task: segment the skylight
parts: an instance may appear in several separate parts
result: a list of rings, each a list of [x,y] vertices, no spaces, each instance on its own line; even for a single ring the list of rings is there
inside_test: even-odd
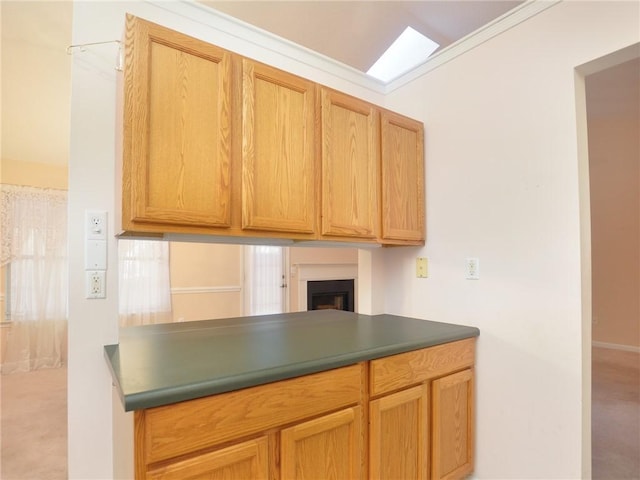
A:
[[[426,61],[426,60],[440,45],[410,27],[407,27],[404,31],[392,44],[374,64],[367,72],[367,74],[387,83]]]

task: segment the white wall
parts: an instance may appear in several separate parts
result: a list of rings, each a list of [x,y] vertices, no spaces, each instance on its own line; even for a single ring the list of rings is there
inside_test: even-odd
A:
[[[391,94],[389,107],[426,121],[426,151],[428,243],[425,248],[393,248],[361,253],[359,261],[372,272],[368,282],[359,271],[359,288],[370,287],[370,304],[361,311],[396,313],[479,326],[477,476],[483,478],[578,478],[581,474],[581,315],[578,171],[573,67],[638,40],[638,3],[568,2],[552,8]],[[114,478],[111,382],[103,356],[103,345],[117,341],[117,317],[115,239],[109,242],[108,299],[87,301],[82,297],[83,273],[82,223],[84,209],[105,209],[114,218],[116,111],[115,48],[112,44],[73,54],[70,167],[69,171],[70,311],[69,328],[69,478]],[[210,27],[216,23],[184,3],[75,2],[74,6],[73,44],[121,38],[127,11],[380,104],[383,98],[372,89],[360,87],[346,76],[337,76],[263,46],[255,45]],[[463,280],[464,256],[480,257],[481,280]],[[415,280],[414,260],[417,255],[430,256],[430,279]],[[192,20],[171,10],[185,11]],[[386,288],[386,299],[377,293]]]
[[[582,389],[583,351],[583,323],[581,283],[581,266],[581,237],[579,181],[584,172],[579,167],[574,67],[640,40],[640,11],[638,2],[563,2],[434,70],[389,96],[387,106],[425,120],[427,243],[423,249],[391,249],[385,253],[386,312],[480,327],[477,363],[477,478],[517,478],[572,479],[590,477],[589,431],[583,431],[583,408],[588,412],[590,401]],[[480,281],[464,280],[464,259],[470,255],[480,258]],[[429,279],[415,279],[415,256],[429,256]]]

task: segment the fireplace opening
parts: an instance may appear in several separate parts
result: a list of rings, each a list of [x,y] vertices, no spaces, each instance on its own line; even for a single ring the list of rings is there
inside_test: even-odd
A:
[[[313,310],[332,309],[348,311],[354,312],[354,279],[348,280],[307,281],[307,310]]]

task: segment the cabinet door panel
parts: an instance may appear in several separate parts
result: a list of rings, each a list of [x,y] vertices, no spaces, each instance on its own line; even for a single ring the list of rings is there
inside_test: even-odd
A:
[[[128,17],[129,27],[125,73],[124,158],[123,167],[123,220],[146,223],[225,227],[230,226],[230,98],[231,66],[230,53],[201,41],[134,17]]]
[[[425,240],[424,225],[425,221],[424,206],[424,136],[422,123],[390,112],[382,112],[381,120],[382,166],[381,170],[382,184],[382,238],[386,240],[412,241],[421,242]]]
[[[300,424],[282,431],[281,442],[282,479],[309,480],[338,480],[357,479],[361,478],[361,465],[362,443],[361,432],[362,414],[361,407],[353,407]]]
[[[428,475],[428,434],[429,430],[428,399],[428,388],[425,384],[393,394],[371,401],[370,406],[370,475],[372,479],[426,479]]]
[[[148,480],[244,480],[248,479],[267,480],[268,476],[268,460],[267,437],[262,437],[257,439],[249,441],[220,450],[200,455],[190,459],[173,463],[151,471],[147,475]]]
[[[474,450],[473,371],[469,369],[433,381],[432,387],[433,409],[432,480],[461,478],[472,472]]]
[[[274,231],[309,233],[315,232],[315,200],[316,166],[314,145],[315,139],[314,125],[315,113],[315,85],[311,82],[267,66],[243,59],[243,178],[242,190],[243,206],[243,228]]]
[[[322,89],[322,235],[364,238],[376,238],[379,230],[379,144],[378,111],[370,104],[337,92]]]

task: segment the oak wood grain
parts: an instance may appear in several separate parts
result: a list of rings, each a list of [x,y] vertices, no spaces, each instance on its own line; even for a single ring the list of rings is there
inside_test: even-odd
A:
[[[282,479],[301,480],[343,480],[363,478],[361,474],[361,466],[362,438],[360,432],[362,428],[362,407],[356,406],[282,430]]]
[[[371,395],[375,396],[424,382],[430,379],[472,366],[475,358],[475,338],[467,339],[391,356],[371,361],[370,368]]]
[[[347,367],[207,397],[145,410],[144,435],[145,464],[149,464],[212,446],[248,435],[265,431],[272,428],[360,402],[360,365]]]
[[[356,98],[323,87],[321,92],[322,138],[322,234],[326,236],[337,236],[373,239],[379,235],[380,213],[380,183],[379,169],[380,155],[378,110],[374,106]]]
[[[165,224],[229,227],[231,223],[230,210],[230,160],[231,54],[223,49],[133,16],[128,16],[125,52],[125,74],[123,173],[123,224],[151,222]]]
[[[370,401],[370,478],[375,480],[396,479],[408,479],[423,480],[428,478],[429,466],[429,432],[428,385],[424,384]]]
[[[209,452],[184,460],[172,463],[150,470],[145,477],[149,480],[182,480],[186,479],[201,480],[227,480],[238,479],[267,480],[269,476],[268,449],[268,438],[264,436],[256,439],[249,440],[220,450]]]
[[[381,113],[381,165],[382,227],[381,236],[384,243],[408,243],[423,244],[425,239],[424,171],[424,128],[422,123],[383,109]]]
[[[315,183],[317,168],[314,145],[315,141],[314,121],[315,117],[315,83],[248,59],[243,59],[243,103],[242,192],[242,229],[306,233],[313,234],[316,228]]]
[[[432,388],[433,407],[432,405],[433,423],[432,480],[450,480],[462,478],[471,473],[474,467],[474,400],[473,369],[468,369],[457,373],[443,377],[433,381]]]

